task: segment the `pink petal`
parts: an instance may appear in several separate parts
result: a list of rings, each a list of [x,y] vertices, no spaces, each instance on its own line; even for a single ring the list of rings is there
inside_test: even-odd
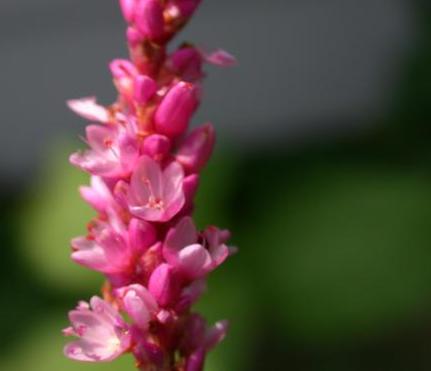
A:
[[[205,56],[206,61],[217,66],[224,67],[229,67],[234,66],[238,63],[235,57],[226,51],[221,49],[219,49],[215,51],[206,55]]]
[[[186,246],[191,245],[197,242],[198,237],[196,228],[191,217],[183,217],[177,224],[175,227],[170,229],[167,234],[164,246],[163,253],[168,262],[173,253],[176,256],[180,250]]]
[[[207,250],[202,245],[198,244],[194,244],[186,247],[179,251],[178,256],[178,266],[188,277],[193,278],[199,278],[205,275],[210,270],[211,266],[211,257]]]
[[[218,344],[223,341],[226,336],[227,333],[229,328],[229,322],[225,320],[224,321],[220,321],[216,323],[213,327],[208,330],[205,341],[205,347],[207,351],[211,350],[213,348]]]
[[[96,122],[105,123],[109,123],[109,112],[104,106],[98,105],[95,97],[88,97],[80,99],[72,100],[68,100],[67,104],[71,110],[80,116],[88,120]]]
[[[72,240],[72,246],[74,250],[71,255],[72,260],[79,264],[92,269],[99,271],[103,271],[107,264],[106,257],[102,248],[92,240],[89,240],[83,237],[79,237]]]
[[[144,155],[139,161],[136,169],[131,178],[131,191],[137,204],[143,205],[147,204],[150,196],[161,198],[162,192],[163,176],[160,167],[160,165],[149,157]]]

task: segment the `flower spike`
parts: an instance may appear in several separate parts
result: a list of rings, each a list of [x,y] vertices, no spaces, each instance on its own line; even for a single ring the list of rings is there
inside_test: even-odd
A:
[[[200,103],[205,63],[224,67],[236,64],[235,58],[221,49],[209,54],[185,42],[173,53],[168,52],[168,43],[185,25],[199,6],[201,0],[118,0],[127,26],[126,35],[131,59],[114,59],[109,66],[119,98],[109,107],[102,106],[92,97],[67,101],[70,110],[90,121],[84,140],[89,148],[70,155],[70,163],[91,175],[90,185],[79,187],[81,197],[98,213],[88,225],[88,234],[71,240],[71,258],[75,263],[104,275],[106,282],[102,290],[103,298],[94,296],[89,303],[81,302],[69,314],[70,326],[63,330],[63,335],[77,338],[65,346],[64,353],[70,359],[87,362],[109,362],[126,353],[135,356],[137,368],[142,371],[203,371],[206,355],[226,336],[228,323],[222,320],[211,327],[200,314],[193,312],[192,306],[206,290],[207,276],[227,260],[235,249],[226,245],[231,233],[213,226],[198,230],[193,220],[194,201],[202,171],[210,159],[215,145],[215,128],[208,123],[188,131],[191,120]]]

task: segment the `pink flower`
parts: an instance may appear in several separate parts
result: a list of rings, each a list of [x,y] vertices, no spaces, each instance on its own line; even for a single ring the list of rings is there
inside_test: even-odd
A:
[[[91,229],[91,236],[87,237],[78,237],[72,240],[71,244],[73,251],[71,257],[76,263],[97,271],[107,274],[118,274],[128,272],[132,258],[132,252],[125,236],[115,231],[106,223],[99,222]]]
[[[108,177],[122,177],[127,176],[131,173],[138,158],[139,154],[138,148],[136,140],[132,138],[130,134],[117,126],[109,126],[91,125],[86,128],[86,139],[90,147],[90,149],[83,152],[79,152],[71,155],[70,160],[72,164],[93,175]]]
[[[77,309],[70,312],[69,316],[72,326],[64,330],[64,333],[69,336],[76,336],[80,339],[66,345],[64,352],[66,356],[74,360],[92,362],[111,361],[127,351],[130,346],[131,339],[128,326],[117,311],[108,303],[96,296],[91,299],[89,306],[87,303],[81,302]]]
[[[156,130],[161,134],[171,137],[175,137],[183,133],[187,128],[191,117],[198,105],[198,96],[197,87],[191,83],[183,82],[179,82],[170,89],[160,104],[155,114],[155,122]]]
[[[179,221],[177,225],[168,232],[163,249],[163,254],[166,260],[184,274],[187,278],[192,279],[202,278],[208,273],[220,265],[229,255],[229,248],[224,244],[225,240],[223,232],[214,227],[208,228],[204,233],[204,240],[199,244],[197,231],[190,217],[184,217]]]
[[[132,277],[136,272],[132,264],[156,242],[156,231],[152,225],[142,220],[133,219],[129,222],[128,229],[117,219],[115,214],[110,214],[109,222],[95,222],[91,227],[89,237],[78,237],[72,240],[71,244],[73,252],[71,256],[74,261],[79,264],[94,270],[110,275],[119,275],[126,279],[128,275]]]
[[[101,213],[105,213],[109,210],[112,210],[116,208],[116,203],[110,189],[106,184],[101,177],[96,176],[92,176],[90,182],[90,186],[81,186],[79,190],[80,190],[81,197],[97,211]]]
[[[206,164],[211,156],[215,143],[215,134],[213,126],[210,124],[206,124],[193,130],[189,136],[184,140],[179,149],[176,158],[190,173],[198,173]]]
[[[156,301],[154,298],[146,288],[139,284],[134,284],[116,290],[116,293],[121,302],[124,309],[138,327],[143,331],[147,331],[151,320],[155,318],[159,309]]]
[[[134,215],[144,220],[156,222],[165,222],[173,218],[181,209],[184,205],[185,201],[183,186],[184,173],[182,167],[177,162],[173,162],[162,171],[160,164],[144,154],[140,159],[135,171],[132,176],[128,197],[130,212]]]
[[[67,104],[71,110],[80,116],[86,119],[94,122],[107,123],[110,121],[110,117],[109,112],[106,108],[98,104],[95,97],[89,97],[80,99],[72,100],[68,100]]]

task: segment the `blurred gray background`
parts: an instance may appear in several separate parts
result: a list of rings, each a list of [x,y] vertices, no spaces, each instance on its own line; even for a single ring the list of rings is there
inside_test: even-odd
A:
[[[240,62],[239,68],[221,71],[211,68],[206,85],[206,98],[196,121],[212,120],[226,141],[236,146],[284,146],[312,136],[356,130],[385,109],[388,93],[397,82],[398,69],[415,38],[415,24],[408,0],[264,0],[209,0],[204,2],[198,14],[178,40],[190,40],[209,48],[223,47],[237,56]],[[107,65],[112,58],[127,56],[123,38],[124,25],[115,0],[2,0],[0,4],[0,92],[3,134],[0,138],[0,169],[3,181],[14,181],[33,171],[43,153],[43,148],[57,136],[76,137],[82,132],[84,123],[67,111],[64,103],[66,99],[96,94],[103,103],[110,103],[115,97]]]

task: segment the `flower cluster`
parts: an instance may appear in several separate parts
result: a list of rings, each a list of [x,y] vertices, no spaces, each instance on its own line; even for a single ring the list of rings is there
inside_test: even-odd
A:
[[[120,5],[128,25],[127,38],[131,60],[116,59],[109,65],[119,97],[109,108],[99,105],[94,97],[69,101],[68,105],[76,113],[93,123],[86,128],[85,140],[89,148],[70,157],[71,163],[91,175],[91,184],[80,189],[81,197],[97,211],[97,217],[88,224],[88,235],[72,239],[72,259],[78,264],[101,273],[107,278],[101,297],[94,296],[89,303],[81,302],[69,314],[71,326],[64,330],[64,335],[78,337],[65,347],[65,354],[74,360],[94,362],[110,361],[127,352],[133,353],[139,370],[170,371],[198,371],[203,369],[206,353],[223,339],[227,330],[226,320],[209,327],[203,317],[190,308],[205,290],[207,275],[225,261],[234,250],[227,246],[230,232],[211,226],[199,232],[191,217],[194,206],[194,198],[199,182],[199,173],[211,156],[215,141],[214,127],[208,123],[188,132],[189,121],[200,104],[204,63],[230,67],[236,60],[223,50],[207,53],[191,44],[183,44],[176,51],[168,52],[167,44],[187,22],[199,4],[200,0],[120,0]]]

